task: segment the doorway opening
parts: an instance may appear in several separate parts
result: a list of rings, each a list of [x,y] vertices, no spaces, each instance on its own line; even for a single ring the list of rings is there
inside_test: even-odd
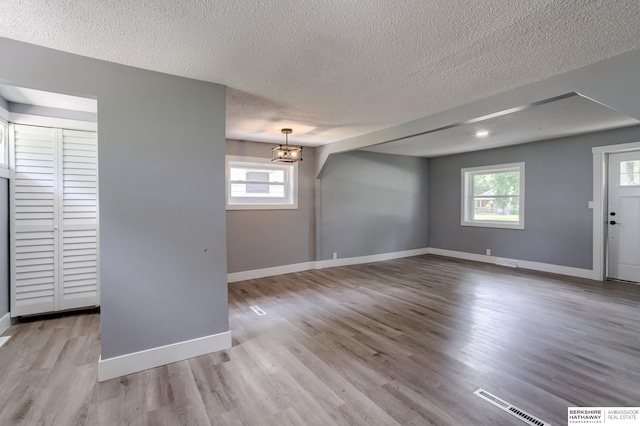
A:
[[[593,279],[601,281],[608,278],[640,283],[640,174],[636,175],[636,168],[640,168],[640,142],[593,148],[593,188],[594,192],[593,207]]]
[[[0,83],[0,120],[8,134],[4,169],[8,174],[9,203],[1,208],[9,210],[9,305],[11,318],[92,307],[100,305],[99,270],[97,120],[97,103],[95,99],[46,91]],[[4,277],[0,291],[4,292],[6,277]],[[0,314],[8,308],[1,305]]]

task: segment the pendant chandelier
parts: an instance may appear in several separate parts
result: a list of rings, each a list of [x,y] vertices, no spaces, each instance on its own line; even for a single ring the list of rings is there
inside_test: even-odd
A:
[[[272,149],[272,162],[286,162],[291,163],[304,160],[302,158],[302,146],[288,145],[288,135],[292,133],[292,129],[288,128],[281,129],[281,133],[285,134],[286,140],[285,145],[279,145],[273,148]]]

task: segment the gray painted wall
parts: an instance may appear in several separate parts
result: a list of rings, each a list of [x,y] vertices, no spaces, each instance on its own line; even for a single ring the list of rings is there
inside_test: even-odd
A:
[[[298,210],[227,210],[227,265],[229,273],[307,262],[315,260],[315,219],[314,210],[315,188],[314,178],[315,148],[305,147],[303,151],[303,161],[298,164]],[[233,155],[271,158],[272,144],[227,140],[226,154]]]
[[[493,256],[504,257],[588,269],[592,269],[592,210],[588,208],[588,202],[592,200],[592,147],[640,141],[640,125],[627,128],[469,153],[429,159],[429,231],[431,247],[481,254],[490,247]],[[460,226],[461,192],[461,168],[507,163],[524,161],[526,169],[525,192],[525,230],[520,230],[467,227]]]
[[[9,312],[9,225],[8,218],[9,214],[8,193],[9,183],[8,179],[0,178],[0,319]]]
[[[353,151],[334,155],[330,158],[324,170],[320,181],[321,201],[320,211],[321,219],[321,247],[320,260],[331,259],[333,252],[338,252],[338,258],[355,257],[428,247],[428,160],[423,158]]]
[[[225,117],[225,88],[219,85],[167,75],[82,57],[6,39],[0,39],[0,56],[6,59],[0,71],[0,82],[38,89],[97,98],[98,102],[102,310],[101,319],[101,354],[103,359],[228,331],[228,305],[226,275],[226,237],[224,191]]]

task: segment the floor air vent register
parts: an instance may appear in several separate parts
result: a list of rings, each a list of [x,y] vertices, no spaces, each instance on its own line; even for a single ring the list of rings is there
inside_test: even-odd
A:
[[[259,306],[255,305],[254,306],[250,306],[250,307],[257,315],[261,316],[266,314]]]
[[[550,423],[543,421],[528,413],[516,407],[496,396],[482,389],[478,389],[473,393],[488,402],[505,411],[529,425],[538,426],[551,426]]]

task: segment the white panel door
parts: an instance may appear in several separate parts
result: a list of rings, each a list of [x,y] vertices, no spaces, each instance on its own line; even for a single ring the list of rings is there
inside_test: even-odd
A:
[[[67,309],[90,306],[99,304],[98,268],[98,193],[97,170],[97,136],[95,132],[68,130],[61,130],[62,155],[60,159],[61,163],[62,177],[60,184],[61,201],[60,208],[60,227],[61,249],[59,261],[60,267],[59,309]]]
[[[11,212],[11,276],[13,285],[11,287],[12,304],[11,311],[12,317],[56,310],[57,305],[58,259],[58,233],[56,227],[58,222],[57,201],[57,184],[59,176],[58,166],[57,133],[55,129],[40,127],[15,125],[10,133],[12,140],[11,146],[10,165],[13,175],[10,186],[12,203]]]
[[[640,282],[640,151],[609,155],[608,213],[608,277],[635,282]]]

